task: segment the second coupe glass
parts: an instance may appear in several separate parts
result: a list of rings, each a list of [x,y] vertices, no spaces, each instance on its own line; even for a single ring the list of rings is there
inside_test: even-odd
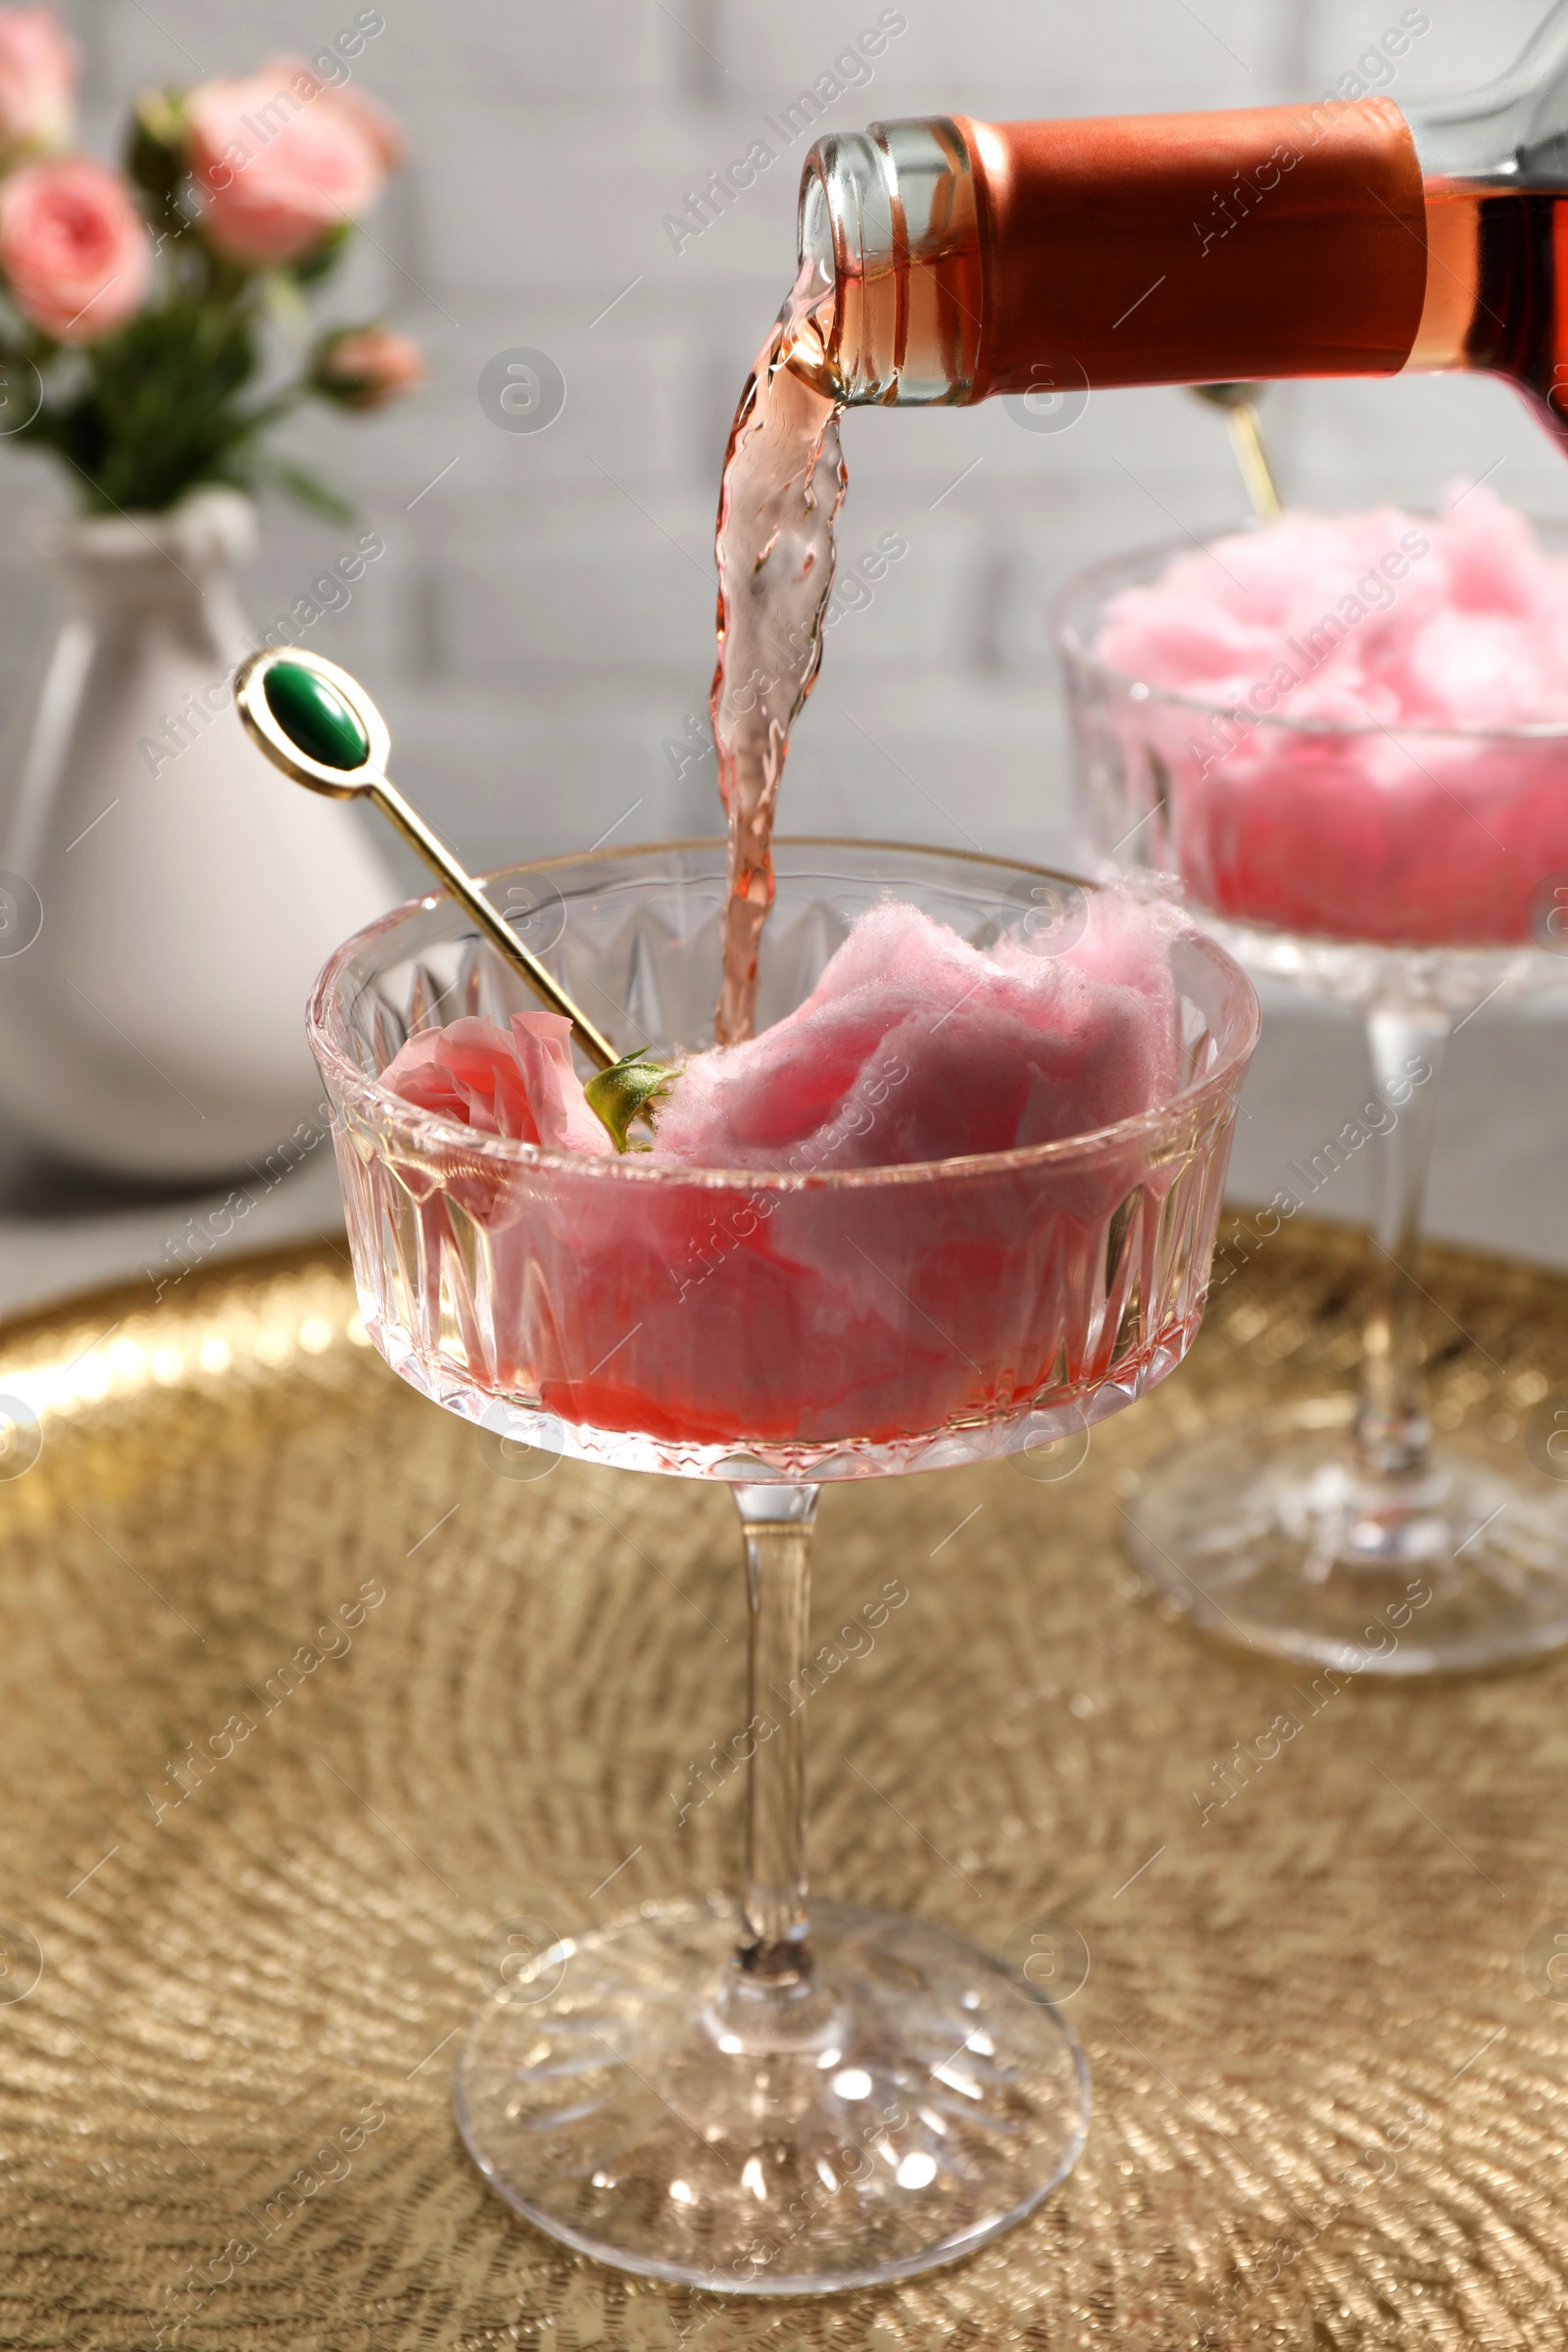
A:
[[[1374,1182],[1360,1392],[1240,1422],[1175,1453],[1148,1474],[1130,1510],[1130,1544],[1143,1571],[1207,1631],[1273,1653],[1364,1672],[1407,1675],[1483,1666],[1568,1642],[1568,1491],[1515,1445],[1434,1441],[1417,1324],[1424,1297],[1415,1270],[1439,1076],[1453,1025],[1484,1003],[1568,979],[1555,951],[1568,944],[1568,722],[1491,731],[1265,716],[1162,689],[1107,666],[1095,653],[1106,605],[1124,589],[1156,581],[1191,541],[1153,547],[1093,566],[1063,596],[1059,636],[1073,730],[1079,825],[1095,866],[1183,891],[1195,914],[1250,968],[1350,1004],[1362,1014],[1373,1081],[1319,1155],[1330,1174],[1367,1147]],[[1281,1193],[1259,1223],[1265,1237],[1311,1198],[1311,1185],[1281,1171]],[[1393,1648],[1367,1618],[1429,1587]]]

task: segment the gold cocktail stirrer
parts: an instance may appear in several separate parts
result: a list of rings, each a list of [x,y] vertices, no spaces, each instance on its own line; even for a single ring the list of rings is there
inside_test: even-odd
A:
[[[544,965],[525,946],[442,841],[434,834],[384,772],[390,746],[389,732],[374,703],[352,675],[323,658],[295,649],[262,648],[248,657],[235,675],[236,704],[248,733],[270,760],[294,781],[335,799],[367,798],[389,820],[548,1008],[569,1020],[575,1038],[599,1071],[586,1088],[587,1099],[620,1150],[625,1150],[627,1124],[650,1111],[676,1072],[638,1054],[623,1058]]]
[[[235,694],[241,717],[253,740],[291,779],[336,799],[368,798],[388,819],[550,1009],[568,1018],[584,1050],[600,1069],[612,1066],[621,1057],[535,956],[522,944],[477,885],[384,773],[390,735],[372,700],[350,674],[318,656],[298,651],[264,648],[248,657],[235,675]]]
[[[1255,384],[1243,382],[1220,382],[1191,386],[1197,397],[1226,413],[1232,444],[1255,516],[1267,523],[1282,513],[1282,505],[1260,433]]]

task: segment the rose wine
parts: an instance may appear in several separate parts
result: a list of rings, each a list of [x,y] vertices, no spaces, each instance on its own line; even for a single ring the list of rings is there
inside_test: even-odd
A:
[[[1430,264],[1426,305],[1410,367],[1431,369],[1469,368],[1500,373],[1525,392],[1538,416],[1568,449],[1568,321],[1556,295],[1560,277],[1568,282],[1568,190],[1428,180],[1425,195]]]
[[[736,411],[723,468],[716,534],[718,652],[710,707],[729,843],[728,895],[724,918],[722,983],[714,1030],[719,1044],[736,1044],[753,1034],[760,939],[774,893],[769,841],[791,727],[811,689],[820,658],[822,614],[832,588],[835,557],[834,525],[846,483],[838,431],[841,403],[823,383],[819,279],[805,267],[759,355]]]

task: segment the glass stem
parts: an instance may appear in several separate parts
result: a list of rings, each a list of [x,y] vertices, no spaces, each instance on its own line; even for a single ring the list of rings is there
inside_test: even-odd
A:
[[[1390,1120],[1374,1141],[1371,1295],[1373,1302],[1366,1322],[1360,1394],[1354,1426],[1354,1445],[1364,1474],[1377,1480],[1420,1478],[1429,1465],[1431,1436],[1416,1318],[1419,1290],[1414,1278],[1441,1067],[1451,1031],[1451,1017],[1438,1012],[1374,1007],[1366,1015],[1365,1028],[1376,1093]]]
[[[741,1517],[747,1573],[749,1633],[748,1732],[750,1737],[743,1936],[737,1958],[749,1976],[777,1984],[796,1984],[808,1976],[811,1965],[805,1853],[805,1760],[803,1678],[808,1633],[810,1546],[819,1489],[812,1485],[737,1485],[733,1490]]]

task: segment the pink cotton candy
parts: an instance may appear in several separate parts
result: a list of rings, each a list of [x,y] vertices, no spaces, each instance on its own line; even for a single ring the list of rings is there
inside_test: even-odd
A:
[[[1142,682],[1240,715],[1228,718],[1148,701],[1118,706],[1112,718],[1131,761],[1156,755],[1166,775],[1176,858],[1192,897],[1221,914],[1305,933],[1425,946],[1509,944],[1529,937],[1532,898],[1544,876],[1568,869],[1568,741],[1425,732],[1568,725],[1568,560],[1543,551],[1527,522],[1481,485],[1462,493],[1437,520],[1387,508],[1337,517],[1291,511],[1265,528],[1174,558],[1156,583],[1123,590],[1108,602],[1093,651],[1098,662]],[[1355,733],[1306,731],[1310,720]]]
[[[1174,1082],[1174,1016],[1168,946],[1182,919],[1166,908],[1107,890],[1075,901],[1083,933],[1057,954],[1033,953],[1017,923],[983,952],[906,903],[889,902],[861,915],[803,1004],[754,1041],[691,1056],[657,1112],[651,1157],[694,1166],[816,1171],[933,1160],[1004,1151],[1093,1131],[1152,1106]],[[569,1024],[561,1016],[535,1011],[514,1015],[511,1034],[472,1016],[413,1037],[388,1066],[383,1081],[407,1101],[483,1131],[564,1151],[610,1153],[614,1145],[586,1101],[569,1055]]]
[[[655,1155],[698,1165],[815,1171],[931,1160],[1012,1149],[1097,1129],[1151,1106],[1171,1083],[1173,1042],[1168,912],[1112,893],[1086,895],[1083,938],[1055,955],[1036,955],[1013,934],[982,952],[906,903],[889,902],[861,915],[803,1004],[755,1040],[692,1058],[659,1116]]]
[[[1417,517],[1392,506],[1339,516],[1290,510],[1267,527],[1176,556],[1156,583],[1123,590],[1108,602],[1095,649],[1097,658],[1146,682],[1229,707],[1237,702],[1293,718],[1447,727],[1494,727],[1568,720],[1568,560],[1541,550],[1529,522],[1482,486],[1469,490],[1438,519]],[[1279,662],[1297,679],[1252,700]],[[1321,659],[1311,634],[1327,622],[1336,641]]]
[[[602,1154],[614,1152],[613,1142],[586,1102],[569,1054],[570,1024],[564,1016],[533,1010],[513,1015],[510,1036],[488,1020],[472,1016],[416,1034],[405,1044],[383,1074],[383,1083],[412,1103],[486,1132],[553,1149]]]

